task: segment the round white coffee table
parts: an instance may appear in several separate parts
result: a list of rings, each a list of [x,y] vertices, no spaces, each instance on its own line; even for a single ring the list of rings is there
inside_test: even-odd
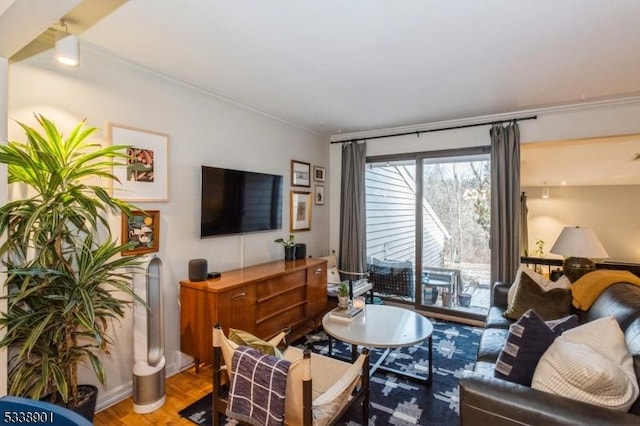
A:
[[[332,319],[330,311],[323,317],[322,324],[325,331],[329,336],[352,345],[352,358],[357,356],[357,345],[372,348],[387,348],[383,355],[370,370],[372,375],[377,368],[415,379],[426,380],[427,386],[431,386],[432,378],[432,340],[433,326],[428,319],[419,314],[407,309],[385,305],[366,305],[363,313],[359,314],[350,321]],[[381,365],[391,348],[406,347],[418,344],[428,339],[429,375],[425,377],[386,367]],[[331,338],[329,350],[331,356],[332,348]]]

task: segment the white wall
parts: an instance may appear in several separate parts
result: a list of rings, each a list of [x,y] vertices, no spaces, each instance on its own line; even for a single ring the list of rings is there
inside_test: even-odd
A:
[[[163,260],[163,281],[165,292],[165,337],[168,375],[180,370],[178,353],[180,340],[179,293],[179,281],[186,278],[188,261],[194,258],[207,258],[210,271],[223,271],[282,258],[283,250],[272,240],[289,235],[289,202],[290,160],[295,159],[328,168],[328,139],[226,102],[178,83],[121,62],[91,49],[83,48],[80,68],[64,68],[53,63],[52,51],[10,66],[9,105],[9,118],[34,124],[33,112],[42,113],[55,120],[66,132],[86,116],[90,125],[105,129],[108,121],[169,134],[169,173],[170,201],[165,203],[138,203],[141,208],[160,211],[161,220],[159,257]],[[200,165],[209,165],[284,175],[283,229],[279,231],[206,239],[199,239],[200,201]],[[126,396],[131,392],[132,342],[132,318],[130,314],[115,330],[115,347],[104,361],[107,371],[107,385],[99,394],[98,409]],[[328,206],[313,206],[311,231],[296,233],[296,241],[307,244],[307,254],[317,256],[328,253]],[[9,139],[24,140],[16,124],[9,122]],[[110,219],[117,236],[120,231],[120,218],[114,217]],[[83,381],[96,383],[91,374],[83,374]],[[105,139],[101,129],[96,139]]]
[[[529,254],[534,255],[536,249],[535,242],[540,239],[545,242],[544,250],[547,258],[562,258],[549,252],[563,228],[567,226],[578,226],[592,228],[605,248],[611,260],[640,262],[640,218],[637,207],[640,206],[640,187],[636,185],[626,186],[605,186],[551,187],[549,199],[542,199],[541,187],[525,187],[521,188],[527,195],[529,247]]]
[[[625,102],[578,106],[571,108],[537,111],[538,120],[519,121],[521,143],[531,143],[544,141],[638,133],[640,129],[640,101],[636,100],[631,102]],[[482,126],[428,133],[422,133],[419,137],[411,135],[367,141],[367,156],[374,156],[404,153],[434,151],[439,150],[490,145],[489,126]],[[331,144],[330,155],[331,164],[330,173],[334,178],[331,183],[331,199],[330,247],[337,249],[339,245],[340,177],[341,163],[341,144]],[[637,199],[629,201],[629,210],[640,208],[640,204]],[[638,248],[630,242],[625,244],[634,247],[634,253],[622,254],[619,257],[630,257],[637,253]],[[617,238],[631,240],[632,236],[624,233]],[[395,133],[391,131],[370,132],[374,134]],[[493,121],[490,116],[480,122]],[[448,122],[446,127],[453,126],[455,122]],[[342,135],[341,138],[350,139],[349,135]],[[412,131],[418,130],[421,126],[416,126]],[[404,129],[399,133],[408,131]]]

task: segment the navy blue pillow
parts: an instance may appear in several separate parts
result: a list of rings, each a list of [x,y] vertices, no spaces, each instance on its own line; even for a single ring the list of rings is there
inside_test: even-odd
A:
[[[577,316],[571,315],[561,319],[545,322],[535,311],[530,309],[515,323],[510,326],[507,340],[498,358],[493,376],[530,387],[532,378],[539,360],[556,338],[565,331],[578,325]]]

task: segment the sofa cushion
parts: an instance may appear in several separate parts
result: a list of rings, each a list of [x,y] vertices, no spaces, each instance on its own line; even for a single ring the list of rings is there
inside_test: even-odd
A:
[[[485,320],[485,328],[495,328],[508,329],[509,327],[514,321],[503,316],[506,309],[496,306],[492,306],[489,310]]]
[[[603,317],[568,331],[558,337],[541,358],[532,381],[532,388],[616,410],[627,411],[638,397],[639,391],[637,379],[634,372],[633,361],[627,349],[623,332],[613,317]]]
[[[573,315],[546,324],[533,310],[529,310],[515,323],[510,326],[508,335],[497,361],[494,376],[530,387],[533,375],[539,360],[558,335],[564,331],[578,325],[577,317]]]
[[[526,273],[521,273],[520,281],[511,306],[505,311],[504,316],[507,318],[516,320],[520,318],[527,310],[532,309],[544,320],[549,320],[561,318],[566,316],[570,313],[572,299],[570,290],[561,288],[551,288],[548,291],[541,287]]]
[[[492,377],[494,376],[495,366],[496,366],[495,362],[494,362],[479,361],[475,363],[473,370],[475,372],[481,374],[485,376]]]
[[[508,329],[496,329],[485,329],[481,337],[478,350],[477,361],[490,362],[495,363],[501,351],[508,334]]]

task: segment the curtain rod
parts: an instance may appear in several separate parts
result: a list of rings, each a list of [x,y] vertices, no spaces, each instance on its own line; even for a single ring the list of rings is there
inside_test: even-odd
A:
[[[345,143],[384,138],[401,136],[410,135],[414,135],[418,136],[422,133],[434,132],[441,131],[458,129],[488,125],[498,124],[537,119],[537,115],[514,119],[493,121],[487,122],[463,125],[423,130],[409,132],[367,137],[337,141],[331,141],[330,144]]]

